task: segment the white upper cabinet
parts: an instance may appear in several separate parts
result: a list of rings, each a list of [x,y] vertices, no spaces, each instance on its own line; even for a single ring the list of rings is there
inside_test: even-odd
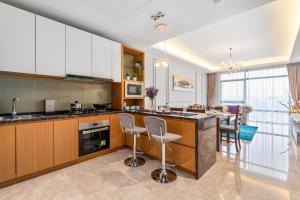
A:
[[[95,77],[111,79],[112,77],[112,41],[93,34],[92,37],[92,76]]]
[[[121,82],[121,55],[122,51],[121,48],[121,44],[113,41],[112,44],[112,78],[114,82]]]
[[[65,25],[61,23],[42,17],[37,15],[36,18],[36,74],[48,75],[53,76],[65,76]]]
[[[0,71],[6,71],[26,73],[35,73],[35,15],[26,11],[21,10],[3,3],[0,3]]]
[[[68,26],[66,26],[66,74],[80,75],[85,76],[91,76],[91,59],[92,61],[91,52],[91,33],[86,32],[79,29]]]

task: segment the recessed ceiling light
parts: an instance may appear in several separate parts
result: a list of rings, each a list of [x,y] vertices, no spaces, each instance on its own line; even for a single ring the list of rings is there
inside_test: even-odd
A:
[[[223,4],[225,1],[226,0],[214,0],[214,3],[219,6]]]
[[[156,25],[155,28],[158,32],[163,32],[167,30],[168,26],[168,25],[164,23],[160,23]]]

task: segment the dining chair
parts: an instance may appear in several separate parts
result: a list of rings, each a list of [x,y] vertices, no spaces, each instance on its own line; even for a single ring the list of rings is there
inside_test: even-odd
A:
[[[222,141],[226,141],[227,143],[232,142],[231,139],[234,139],[235,147],[237,152],[239,152],[239,150],[241,147],[240,140],[240,136],[239,117],[239,113],[236,113],[235,115],[234,124],[221,124],[220,127],[220,140],[219,142],[221,146]],[[227,137],[226,138],[226,140],[223,140],[223,137]],[[232,135],[234,135],[234,138],[231,138]],[[225,136],[224,135],[225,133]]]

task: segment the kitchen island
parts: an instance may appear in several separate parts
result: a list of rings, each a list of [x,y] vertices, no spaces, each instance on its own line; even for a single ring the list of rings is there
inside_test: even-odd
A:
[[[166,150],[167,163],[174,164],[179,168],[193,175],[198,180],[216,161],[216,116],[198,113],[162,112],[155,112],[140,110],[137,111],[126,111],[135,116],[135,122],[136,126],[144,127],[143,117],[148,116],[156,116],[165,119],[167,124],[167,131],[176,134],[183,136],[180,140],[168,144]],[[143,133],[138,140],[137,145],[146,155],[159,159],[161,158],[161,144],[148,139],[147,133]],[[132,147],[132,142],[133,140],[131,135],[127,134],[126,137],[126,145]]]

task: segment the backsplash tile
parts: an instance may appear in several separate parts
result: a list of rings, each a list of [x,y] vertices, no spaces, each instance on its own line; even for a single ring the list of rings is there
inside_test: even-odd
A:
[[[106,84],[92,83],[77,82],[60,80],[40,79],[36,78],[16,77],[6,76],[0,76],[0,113],[7,113],[11,112],[11,99],[18,96],[21,100],[16,103],[16,108],[17,112],[37,112],[44,111],[44,99],[54,99],[56,103],[55,108],[57,110],[68,110],[70,107],[70,103],[76,100],[83,104],[83,108],[92,108],[94,103],[111,103],[111,84],[107,83]]]

